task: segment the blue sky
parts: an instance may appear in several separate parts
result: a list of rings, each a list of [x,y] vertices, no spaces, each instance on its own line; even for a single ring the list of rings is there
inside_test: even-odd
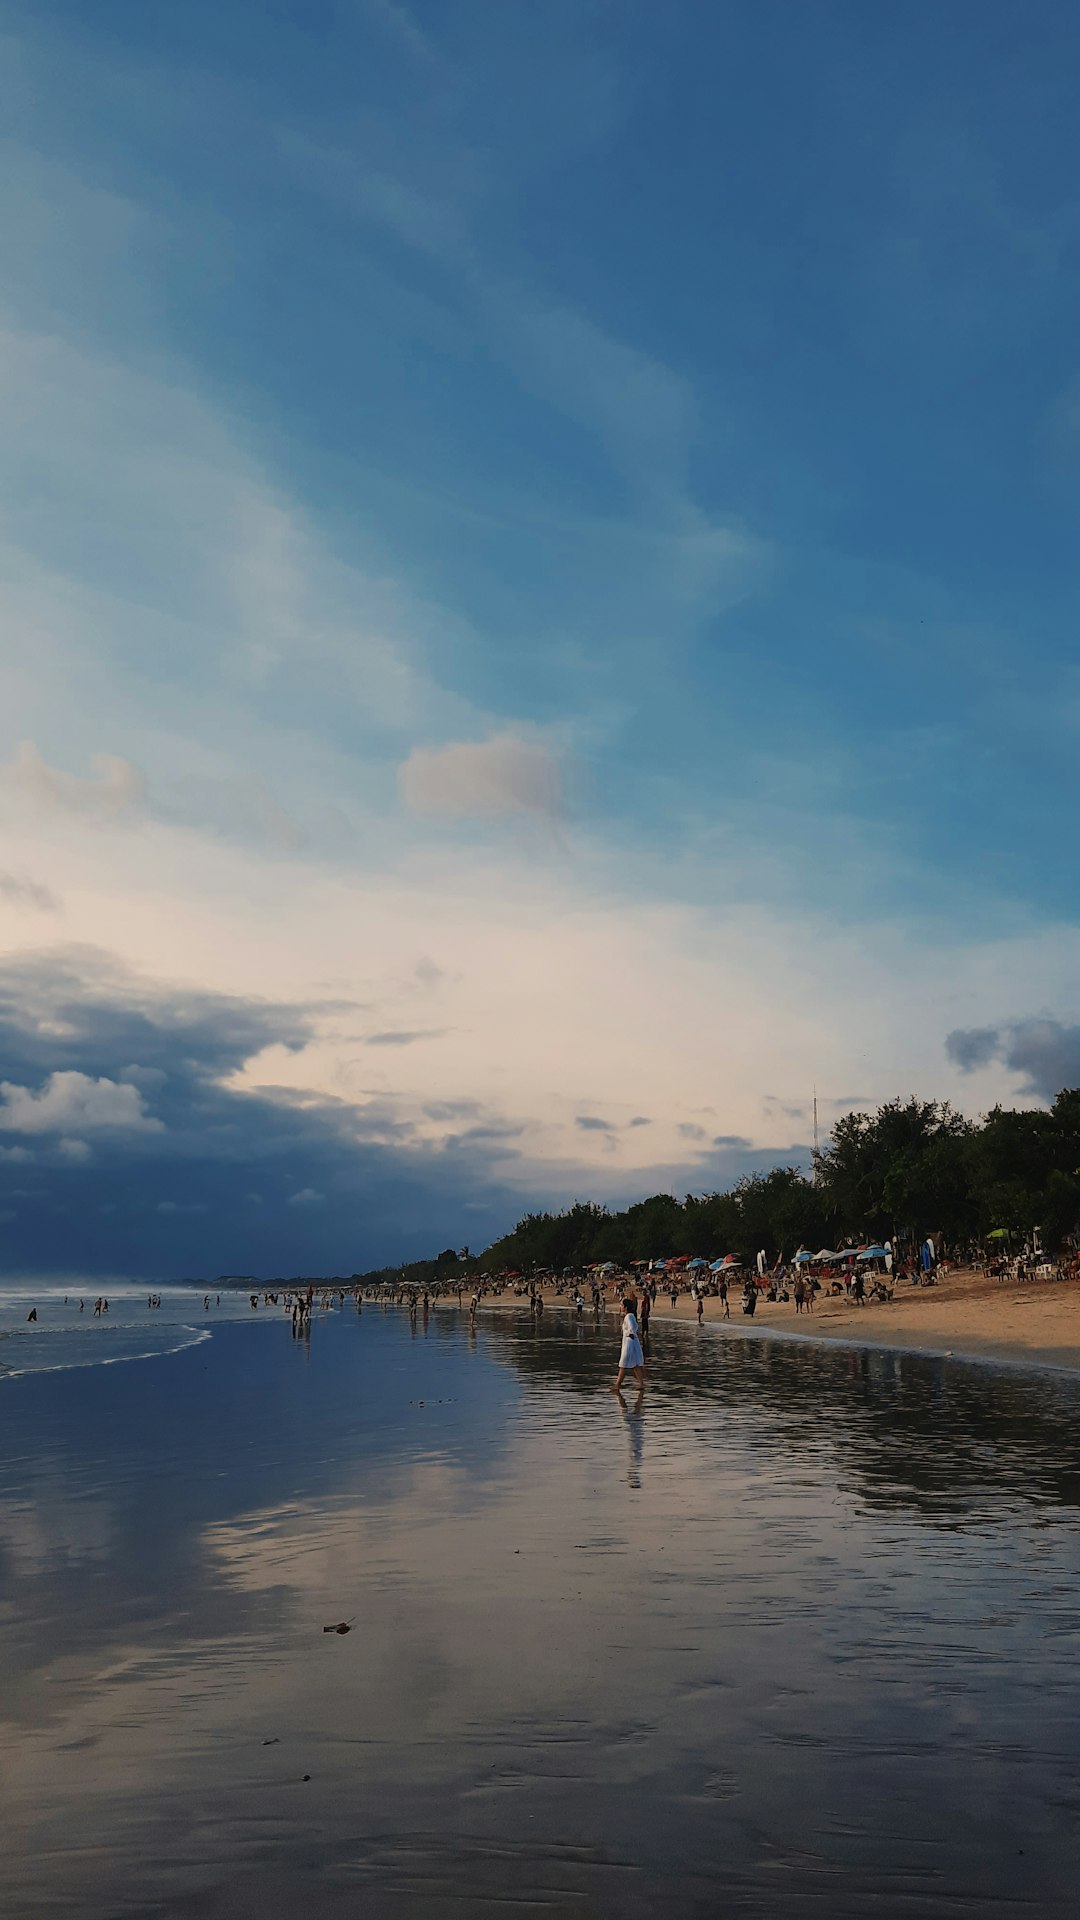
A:
[[[1024,18],[1011,6],[407,6],[396,0],[156,8],[98,3],[0,8],[0,335],[0,994],[5,1010],[0,1178],[8,1263],[78,1264],[88,1207],[102,1264],[159,1271],[283,1259],[349,1266],[451,1239],[480,1244],[526,1204],[718,1184],[749,1166],[805,1157],[814,1083],[824,1111],[915,1090],[967,1106],[1046,1098],[1077,1063],[1075,814],[1080,691],[1074,636],[1080,463],[1075,73],[1080,27],[1063,8]],[[249,1007],[248,1050],[182,1054],[193,995],[216,1033]],[[205,1099],[228,1105],[235,1180],[188,1136]],[[146,1060],[108,1050],[139,1009]]]

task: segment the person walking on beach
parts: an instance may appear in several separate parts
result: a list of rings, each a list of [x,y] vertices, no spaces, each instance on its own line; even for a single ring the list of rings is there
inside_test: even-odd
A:
[[[697,1321],[699,1326],[702,1324],[704,1315],[704,1303],[702,1294],[698,1293],[697,1298]]]
[[[623,1298],[624,1315],[622,1323],[622,1343],[617,1377],[610,1390],[619,1394],[626,1371],[633,1372],[639,1391],[643,1390],[645,1382],[644,1371],[644,1361],[635,1309],[636,1302],[630,1295]]]
[[[723,1310],[723,1317],[730,1320],[730,1309],[728,1293],[728,1285],[726,1279],[721,1277],[718,1284],[718,1296],[722,1304]]]

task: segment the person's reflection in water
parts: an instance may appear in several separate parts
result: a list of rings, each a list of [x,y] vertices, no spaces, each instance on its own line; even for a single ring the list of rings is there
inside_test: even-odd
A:
[[[641,1471],[643,1459],[644,1431],[644,1391],[642,1387],[637,1393],[632,1410],[620,1390],[616,1396],[627,1432],[630,1454],[630,1462],[627,1474],[628,1485],[636,1489],[642,1486]]]

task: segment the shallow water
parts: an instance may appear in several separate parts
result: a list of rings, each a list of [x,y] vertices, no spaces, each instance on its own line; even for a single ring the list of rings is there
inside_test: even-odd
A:
[[[415,1332],[399,1309],[327,1314],[298,1342],[286,1321],[242,1304],[187,1350],[124,1366],[82,1366],[0,1379],[0,1772],[4,1841],[0,1894],[4,1914],[431,1917],[510,1909],[522,1916],[703,1915],[1072,1915],[1080,1797],[1080,1390],[1064,1378],[668,1326],[655,1329],[650,1385],[640,1410],[604,1394],[618,1335],[560,1315],[484,1314],[475,1337],[459,1313],[442,1308]]]

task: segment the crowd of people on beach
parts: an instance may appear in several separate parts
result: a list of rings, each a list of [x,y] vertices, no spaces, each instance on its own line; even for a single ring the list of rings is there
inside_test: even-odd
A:
[[[717,1304],[710,1317],[731,1321],[733,1298],[745,1318],[753,1319],[761,1303],[793,1307],[796,1318],[814,1314],[818,1299],[844,1299],[859,1309],[892,1301],[896,1287],[936,1285],[951,1269],[942,1252],[929,1241],[905,1257],[866,1261],[853,1249],[817,1256],[801,1254],[774,1267],[747,1268],[734,1259],[711,1263],[685,1258],[634,1263],[636,1270],[616,1270],[611,1262],[587,1271],[455,1274],[423,1285],[403,1279],[282,1281],[248,1290],[249,1310],[280,1309],[289,1317],[294,1337],[308,1342],[314,1314],[352,1307],[359,1315],[366,1304],[403,1308],[415,1332],[421,1319],[426,1330],[431,1312],[451,1304],[467,1312],[474,1330],[481,1307],[508,1299],[524,1304],[538,1326],[547,1301],[599,1326],[616,1307],[620,1311],[621,1349],[614,1391],[620,1392],[625,1375],[632,1374],[640,1390],[644,1387],[651,1317],[662,1298],[675,1315],[685,1303],[702,1327],[709,1301]],[[1030,1246],[1017,1254],[1001,1250],[968,1263],[991,1278],[1019,1282],[1049,1278],[1080,1281],[1080,1251],[1051,1260]],[[102,1294],[93,1301],[93,1317],[109,1314],[109,1299]],[[152,1291],[147,1297],[147,1310],[161,1309],[164,1295]],[[242,1283],[221,1281],[235,1300]],[[203,1293],[203,1310],[211,1309],[210,1291]],[[38,1308],[32,1305],[27,1321],[38,1321]],[[220,1308],[222,1295],[216,1291],[212,1303]]]

